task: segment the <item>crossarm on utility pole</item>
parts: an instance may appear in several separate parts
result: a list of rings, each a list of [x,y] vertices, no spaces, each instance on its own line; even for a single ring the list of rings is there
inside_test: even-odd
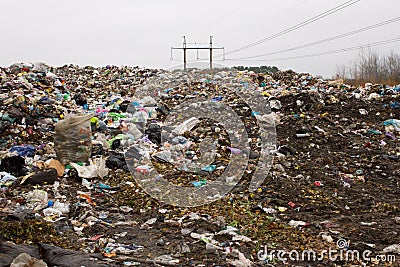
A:
[[[224,47],[213,47],[212,44],[212,36],[210,36],[210,46],[208,47],[187,47],[186,44],[186,38],[187,37],[183,36],[183,46],[181,47],[171,47],[171,52],[176,49],[177,50],[183,50],[184,72],[187,68],[187,50],[209,50],[210,52],[210,70],[212,70],[212,59],[213,55],[212,51],[216,49],[223,49],[224,51]],[[172,59],[172,54],[171,57]]]

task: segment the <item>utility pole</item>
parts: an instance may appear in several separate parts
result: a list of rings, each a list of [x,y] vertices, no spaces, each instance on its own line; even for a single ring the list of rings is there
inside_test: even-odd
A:
[[[186,38],[187,37],[183,36],[183,45],[184,61],[184,71],[186,71],[187,58],[186,57]]]
[[[212,48],[213,50],[212,45],[212,36],[210,36],[210,70],[212,70]]]
[[[182,47],[171,47],[171,57],[172,55],[172,50],[176,49],[183,50],[183,54],[184,70],[185,72],[187,69],[187,50],[209,50],[209,63],[210,69],[211,71],[213,67],[212,64],[213,50],[217,49],[221,49],[224,50],[224,47],[213,47],[212,38],[214,37],[210,36],[210,38],[209,47],[187,47],[186,38],[187,37],[183,36],[183,43]]]

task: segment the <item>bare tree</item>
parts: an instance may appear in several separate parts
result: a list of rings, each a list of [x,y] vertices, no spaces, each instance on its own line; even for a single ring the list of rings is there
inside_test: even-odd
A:
[[[337,77],[346,79],[348,75],[352,83],[359,85],[361,85],[367,82],[386,84],[393,85],[400,83],[400,55],[393,52],[386,56],[381,57],[378,53],[369,49],[364,49],[360,51],[360,52],[357,60],[353,63],[350,62],[348,72],[346,66],[341,66],[337,67]]]
[[[337,66],[336,77],[336,79],[341,79],[346,80],[348,78],[347,75],[347,69],[345,65],[339,65],[341,66]]]

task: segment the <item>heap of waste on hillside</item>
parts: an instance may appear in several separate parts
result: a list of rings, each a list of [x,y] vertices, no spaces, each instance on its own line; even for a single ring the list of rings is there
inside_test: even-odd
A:
[[[296,114],[283,114],[280,98],[289,95],[305,95],[315,103],[324,105],[338,101],[337,94],[345,94],[350,99],[378,100],[384,95],[397,95],[400,91],[400,86],[393,87],[369,84],[362,87],[349,86],[340,81],[329,81],[315,78],[308,74],[298,74],[291,71],[282,71],[272,75],[244,71],[222,70],[205,78],[192,70],[192,91],[187,91],[182,73],[131,67],[108,66],[99,68],[68,65],[56,68],[42,63],[29,64],[14,64],[7,68],[0,68],[0,98],[1,104],[0,119],[0,213],[4,221],[17,221],[21,223],[32,220],[49,222],[55,226],[59,235],[69,232],[76,234],[85,245],[82,249],[91,255],[70,251],[64,253],[66,258],[54,259],[59,248],[40,243],[50,254],[46,256],[40,255],[36,246],[15,245],[11,243],[1,243],[0,248],[11,253],[9,258],[0,258],[0,262],[5,265],[37,259],[34,266],[44,266],[76,261],[102,266],[117,261],[130,265],[141,264],[128,256],[136,255],[145,249],[145,244],[135,244],[131,238],[124,238],[128,232],[114,232],[111,236],[93,235],[94,231],[101,234],[103,228],[112,229],[117,225],[124,226],[138,224],[127,219],[133,206],[115,204],[112,199],[127,187],[135,187],[129,171],[147,174],[159,163],[161,169],[170,162],[184,161],[176,171],[186,170],[190,163],[201,156],[196,153],[197,144],[207,136],[206,132],[212,132],[221,141],[216,143],[218,154],[216,159],[202,166],[197,166],[182,184],[191,187],[203,187],[227,166],[226,159],[231,154],[239,154],[240,150],[230,145],[228,134],[220,124],[189,118],[174,128],[175,137],[167,143],[162,141],[163,120],[182,100],[205,97],[217,103],[225,101],[237,110],[249,131],[251,146],[248,154],[253,163],[259,157],[259,135],[248,107],[235,98],[230,98],[231,92],[224,90],[221,77],[238,76],[247,83],[255,84],[255,90],[270,105],[276,126],[285,115],[300,118],[310,103],[299,97]],[[182,235],[189,235],[193,242],[205,242],[204,250],[225,252],[227,261],[234,266],[251,266],[252,262],[240,250],[239,242],[253,242],[250,238],[240,235],[235,227],[226,225],[224,218],[205,218],[191,212],[174,222],[182,227]],[[400,120],[392,117],[382,118],[380,126],[363,128],[359,134],[381,135],[390,140],[397,140],[400,134]],[[156,95],[147,95],[140,97],[134,92],[153,77],[161,77],[174,85],[159,89]],[[220,226],[222,232],[210,233],[199,233],[187,229],[190,221],[203,220]],[[148,229],[161,220],[168,221],[168,210],[160,208],[159,217],[149,218],[137,227]],[[145,260],[174,265],[180,263],[177,255],[155,255]],[[296,138],[307,138],[316,133],[324,133],[324,129],[306,127],[296,134]],[[130,155],[138,164],[133,167],[126,163],[124,151],[128,147],[138,148]],[[221,234],[228,234],[230,241],[221,243],[215,237]],[[275,157],[284,157],[284,147],[271,152]],[[190,247],[183,241],[179,253],[190,253]],[[205,125],[194,134],[186,134],[198,123]],[[389,150],[387,158],[398,159],[399,154]],[[400,103],[393,101],[387,104],[394,109],[400,109]],[[350,179],[343,173],[344,186],[351,186]],[[360,115],[367,115],[369,110],[359,109]],[[155,165],[144,164],[145,159],[153,161]],[[274,215],[277,211],[271,208],[267,211]],[[97,258],[98,262],[93,264],[93,258]],[[294,220],[291,225],[298,226]],[[167,148],[160,152],[160,147]]]

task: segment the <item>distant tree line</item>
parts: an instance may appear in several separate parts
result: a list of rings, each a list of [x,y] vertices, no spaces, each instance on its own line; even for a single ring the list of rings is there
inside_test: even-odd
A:
[[[249,67],[241,66],[237,66],[233,68],[235,68],[239,71],[243,71],[245,70],[252,71],[256,73],[268,73],[273,74],[279,71],[279,69],[275,66],[269,66]]]
[[[362,85],[368,82],[390,85],[395,85],[400,84],[400,55],[392,51],[389,55],[381,56],[376,52],[369,49],[367,50],[362,50],[355,62],[351,63],[347,66],[343,65],[337,67],[336,79],[343,79],[347,83],[355,85]]]

